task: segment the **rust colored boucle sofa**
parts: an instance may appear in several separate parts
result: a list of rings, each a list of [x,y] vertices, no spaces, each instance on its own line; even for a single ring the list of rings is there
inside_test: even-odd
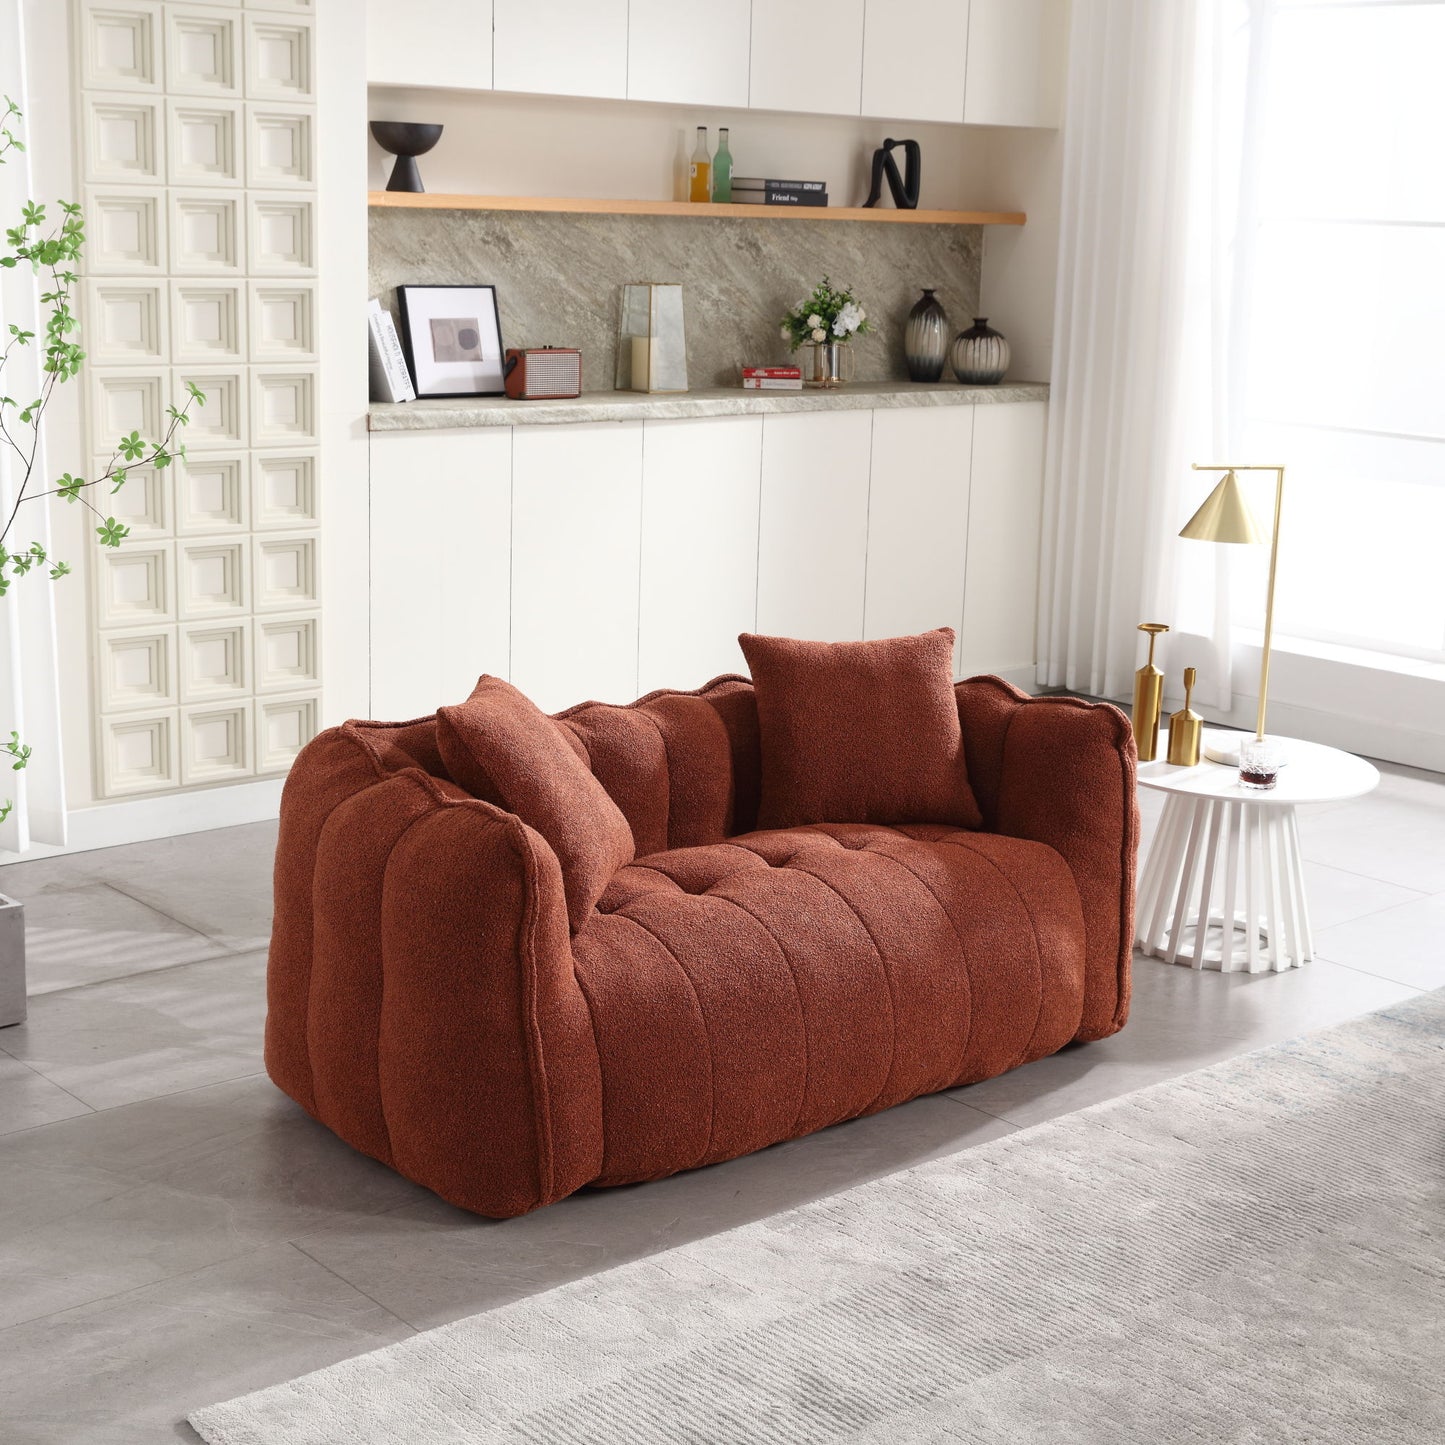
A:
[[[557,716],[631,826],[636,848],[574,937],[555,853],[514,815],[466,793],[446,775],[433,717],[400,724],[353,722],[318,735],[293,766],[282,802],[265,1060],[273,1081],[346,1141],[459,1206],[499,1218],[523,1213],[584,1187],[644,1180],[730,1158],[928,1093],[980,1080],[1123,1026],[1128,1008],[1136,828],[1133,737],[1119,710],[1069,699],[1031,698],[994,677],[956,685],[969,779],[984,820],[982,832],[943,826],[824,825],[755,832],[759,792],[758,714],[751,683],[724,677],[695,693],[658,692],[628,707],[587,703]]]

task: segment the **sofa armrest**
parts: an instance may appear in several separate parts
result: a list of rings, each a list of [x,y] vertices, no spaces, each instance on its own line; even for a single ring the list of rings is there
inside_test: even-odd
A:
[[[559,864],[545,842],[518,819],[414,767],[392,770],[345,728],[323,735],[322,746],[298,761],[287,784],[277,858],[277,907],[268,977],[267,1066],[275,1082],[344,1139],[462,1207],[500,1217],[519,1214],[574,1191],[597,1174],[601,1164],[601,1072],[588,1007],[575,978]]]
[[[994,677],[980,677],[956,685],[971,783],[989,830],[1047,844],[1060,853],[1071,870],[1080,895],[1086,927],[1086,981],[1083,1013],[1076,1040],[1103,1038],[1123,1027],[1128,1011],[1134,924],[1135,870],[1139,828],[1135,783],[1136,749],[1126,715],[1112,705],[1062,697],[1033,697]]]
[[[602,1158],[600,1063],[588,1006],[576,979],[559,863],[543,839],[514,816],[470,798],[439,807],[407,830],[389,855],[382,890],[381,938],[385,991],[378,1045],[378,1071],[397,1169],[461,1206],[499,1217],[519,1214],[572,1193],[600,1173]]]

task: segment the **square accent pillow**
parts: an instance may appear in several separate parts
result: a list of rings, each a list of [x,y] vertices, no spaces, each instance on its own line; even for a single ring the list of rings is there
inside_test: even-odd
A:
[[[518,690],[502,679],[483,675],[466,703],[438,709],[437,738],[442,758],[453,780],[470,794],[511,811],[543,837],[559,859],[572,933],[583,926],[615,872],[634,858],[634,839],[626,818],[556,723]]]
[[[954,631],[943,628],[917,636],[857,642],[828,643],[744,634],[738,639],[752,673],[759,716],[762,772],[759,828],[779,828],[816,823],[939,823],[977,829],[983,822],[969,783],[953,683]]]

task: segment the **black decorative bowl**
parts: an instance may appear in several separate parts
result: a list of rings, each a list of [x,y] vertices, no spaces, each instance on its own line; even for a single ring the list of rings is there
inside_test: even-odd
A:
[[[374,121],[369,124],[372,135],[384,150],[398,158],[386,187],[387,191],[424,192],[415,158],[428,152],[436,145],[443,131],[442,124]]]

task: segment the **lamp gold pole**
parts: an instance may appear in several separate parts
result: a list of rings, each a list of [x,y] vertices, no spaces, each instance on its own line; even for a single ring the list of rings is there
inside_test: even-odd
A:
[[[1276,482],[1257,716],[1256,739],[1262,741],[1265,736],[1267,696],[1271,657],[1279,537],[1285,469],[1283,465],[1195,464],[1192,470],[1223,471],[1225,475],[1178,534],[1183,538],[1229,544],[1257,543],[1263,540],[1236,475],[1237,471],[1263,471],[1276,473]]]

